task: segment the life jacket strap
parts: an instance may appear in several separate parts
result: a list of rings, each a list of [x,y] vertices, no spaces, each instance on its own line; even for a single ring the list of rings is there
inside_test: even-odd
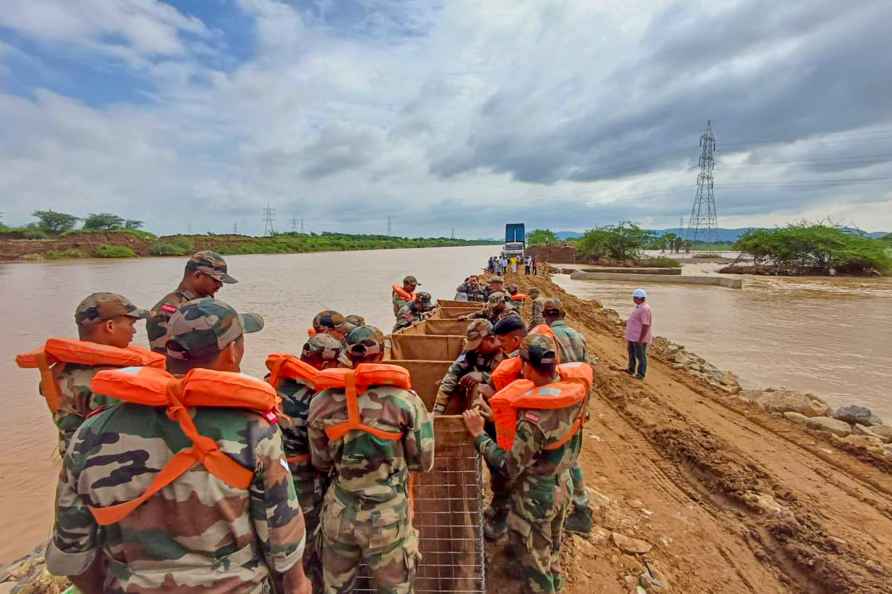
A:
[[[344,374],[345,388],[345,395],[348,417],[346,421],[326,427],[325,431],[329,439],[336,441],[342,438],[351,431],[357,430],[365,432],[386,441],[399,441],[402,437],[402,432],[388,432],[368,425],[362,422],[359,409],[358,397],[355,372],[349,372]]]
[[[49,410],[55,415],[61,408],[61,392],[54,369],[51,369],[47,355],[45,351],[41,350],[35,354],[35,358],[41,377],[41,385]],[[55,364],[64,366],[63,362]]]
[[[193,442],[193,446],[180,451],[161,469],[149,487],[141,496],[124,503],[103,507],[89,507],[91,512],[99,525],[108,525],[118,523],[153,496],[172,483],[197,464],[202,464],[213,476],[235,488],[246,489],[250,486],[254,475],[253,471],[241,465],[221,451],[216,441],[199,433],[187,408],[181,403],[183,387],[181,382],[170,382],[167,391],[168,405],[166,413],[169,418],[178,422],[183,433]]]

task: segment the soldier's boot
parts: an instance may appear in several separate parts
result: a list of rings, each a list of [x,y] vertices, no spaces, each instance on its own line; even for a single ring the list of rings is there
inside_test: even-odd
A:
[[[508,509],[501,509],[489,508],[485,514],[484,533],[486,540],[493,542],[497,541],[507,533],[507,525]]]
[[[587,506],[575,506],[573,510],[567,517],[565,521],[564,528],[567,532],[583,535],[588,535],[592,532],[593,525],[592,510]]]

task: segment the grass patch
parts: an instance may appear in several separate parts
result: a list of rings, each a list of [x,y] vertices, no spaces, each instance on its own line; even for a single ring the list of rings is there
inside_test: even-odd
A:
[[[156,241],[150,246],[149,251],[150,255],[155,256],[182,256],[191,255],[194,249],[192,241],[184,237],[178,237],[167,241]]]
[[[127,258],[136,257],[136,253],[129,247],[120,245],[103,244],[96,248],[94,255],[99,258]]]
[[[87,257],[87,254],[80,250],[75,248],[69,248],[71,249],[59,250],[49,250],[44,254],[44,258],[48,260],[57,260],[79,258]]]

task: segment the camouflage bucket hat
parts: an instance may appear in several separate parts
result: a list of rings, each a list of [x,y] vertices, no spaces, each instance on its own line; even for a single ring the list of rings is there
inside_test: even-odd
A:
[[[506,298],[505,293],[497,291],[490,294],[488,301],[488,303],[492,305],[505,302]]]
[[[554,341],[549,336],[537,334],[529,334],[524,339],[519,349],[519,354],[521,358],[536,367],[555,364],[557,363],[557,348]]]
[[[501,284],[505,283],[503,277],[497,275],[495,276],[490,277],[488,282],[491,284],[495,283],[496,284]]]
[[[207,297],[184,303],[168,322],[166,353],[168,358],[183,361],[208,360],[221,352],[231,343],[247,333],[259,332],[264,326],[263,317],[253,313],[239,314],[229,304]]]
[[[421,286],[421,284],[417,281],[416,277],[412,275],[407,275],[409,276],[404,277],[403,282],[404,285],[413,284],[417,286]]]
[[[138,308],[125,297],[118,294],[102,292],[89,295],[78,305],[75,311],[75,320],[78,325],[86,326],[123,316],[139,319],[144,319],[149,315],[146,310]]]
[[[313,328],[320,332],[330,329],[346,333],[350,331],[351,329],[345,317],[339,312],[332,310],[323,310],[316,315],[313,320]]]
[[[351,354],[362,356],[372,355],[384,352],[384,335],[378,328],[368,325],[364,325],[350,331],[346,338],[347,348]]]
[[[485,338],[493,334],[493,326],[488,320],[482,319],[475,319],[467,326],[465,338],[463,344],[463,352],[468,352],[477,349]]]
[[[303,355],[318,357],[324,361],[338,360],[342,357],[344,350],[344,344],[332,336],[325,334],[317,334],[309,339],[304,345],[302,351]]]
[[[221,255],[212,251],[201,251],[192,255],[186,265],[186,271],[197,271],[208,275],[225,284],[233,284],[239,282],[227,273],[227,264]]]
[[[543,309],[543,313],[550,312],[556,312],[559,314],[564,313],[563,307],[560,300],[556,298],[549,298],[544,301],[542,311]]]
[[[348,326],[349,330],[362,326],[366,324],[365,317],[355,314],[350,314],[345,316],[345,320]]]

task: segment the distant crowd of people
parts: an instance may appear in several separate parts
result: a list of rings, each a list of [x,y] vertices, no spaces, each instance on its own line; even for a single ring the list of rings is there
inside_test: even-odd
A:
[[[533,256],[527,255],[523,257],[513,256],[509,257],[502,255],[500,256],[494,256],[489,258],[486,269],[490,274],[499,275],[503,275],[509,272],[516,274],[520,273],[528,275],[532,274],[536,274],[536,261]]]

